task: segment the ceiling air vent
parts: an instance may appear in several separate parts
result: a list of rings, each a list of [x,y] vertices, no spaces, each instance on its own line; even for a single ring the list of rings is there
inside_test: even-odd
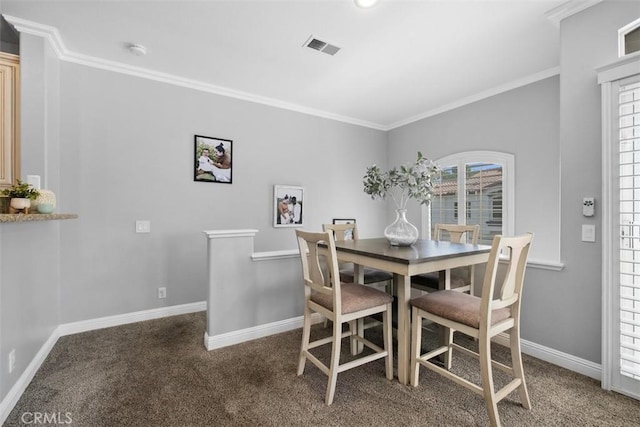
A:
[[[341,48],[323,41],[312,36],[305,42],[304,46],[333,56],[341,49]]]

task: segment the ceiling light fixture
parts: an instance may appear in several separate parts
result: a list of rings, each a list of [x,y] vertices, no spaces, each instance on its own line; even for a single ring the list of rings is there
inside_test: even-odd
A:
[[[372,7],[376,4],[378,0],[354,0],[355,3],[358,7],[363,8],[368,8]]]
[[[147,51],[145,46],[138,44],[129,44],[128,47],[129,51],[136,55],[137,56],[142,56],[146,55]]]

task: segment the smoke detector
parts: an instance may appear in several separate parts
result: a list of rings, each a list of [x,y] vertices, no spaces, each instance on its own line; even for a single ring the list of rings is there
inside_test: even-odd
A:
[[[132,53],[137,56],[142,56],[146,55],[147,51],[146,47],[142,45],[138,44],[133,44],[133,43],[128,45],[128,50]]]
[[[359,7],[364,8],[369,8],[375,6],[378,0],[354,0],[355,4]]]

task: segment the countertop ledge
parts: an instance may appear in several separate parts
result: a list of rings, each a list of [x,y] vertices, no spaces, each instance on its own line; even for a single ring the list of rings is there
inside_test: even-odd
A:
[[[0,214],[0,223],[24,222],[39,221],[61,220],[78,218],[78,214]]]

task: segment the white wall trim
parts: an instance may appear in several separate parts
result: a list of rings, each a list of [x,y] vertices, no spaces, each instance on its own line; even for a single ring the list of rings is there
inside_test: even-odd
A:
[[[213,336],[209,336],[205,331],[204,338],[204,345],[207,350],[212,350],[237,344],[272,335],[289,331],[303,327],[303,316],[298,317],[292,318],[267,324],[230,332]],[[315,312],[312,316],[312,322],[313,324],[322,322],[325,318]]]
[[[560,26],[560,22],[564,19],[569,17],[582,11],[596,4],[601,2],[602,0],[573,0],[562,4],[546,12],[545,11],[545,16],[553,23],[557,26]]]
[[[560,351],[525,340],[521,340],[521,348],[522,352],[529,355],[550,363],[587,376],[597,380],[601,380],[601,374],[602,370],[601,365]]]
[[[105,328],[133,323],[143,321],[156,319],[178,315],[204,311],[206,310],[206,301],[192,303],[152,309],[122,314],[63,324],[57,328],[59,336],[63,336]]]
[[[30,383],[38,370],[50,352],[53,348],[59,337],[59,332],[57,327],[45,342],[19,378],[0,403],[0,425],[4,425],[5,421]]]
[[[170,74],[134,66],[74,52],[67,49],[57,28],[7,15],[3,15],[7,21],[11,24],[20,32],[42,37],[48,40],[58,57],[64,61],[152,80],[228,97],[311,115],[379,130],[385,130],[382,125],[325,111],[315,109],[271,98],[256,95]]]
[[[597,380],[601,380],[601,365],[545,346],[529,341],[520,339],[521,353],[529,355],[544,361],[581,374]],[[493,341],[504,346],[509,346],[509,338],[507,333],[502,333],[492,339]]]
[[[283,259],[294,258],[299,258],[299,250],[295,249],[296,250],[284,250],[278,251],[260,252],[256,252],[251,255],[251,259],[254,261],[267,261]]]
[[[610,284],[614,283],[613,260],[613,248],[612,239],[613,233],[612,220],[614,211],[612,202],[613,192],[613,185],[611,177],[612,157],[610,146],[612,138],[611,119],[612,111],[611,82],[603,82],[601,86],[601,96],[602,108],[601,112],[602,136],[601,154],[602,158],[602,257],[602,306],[601,322],[602,332],[601,356],[602,364],[602,389],[611,390],[613,379],[612,374],[614,365],[613,336],[614,332],[613,305],[614,292]]]
[[[507,83],[459,100],[453,102],[421,114],[396,122],[388,126],[383,130],[390,130],[430,117],[470,104],[531,84],[560,74],[560,67],[557,66]]]
[[[619,244],[617,238],[619,232],[615,227],[617,211],[614,207],[614,184],[613,171],[617,164],[612,149],[614,145],[617,132],[614,127],[613,123],[617,107],[617,98],[615,94],[622,80],[640,74],[640,52],[636,52],[597,69],[598,82],[601,86],[601,113],[602,143],[601,147],[602,167],[602,271],[601,281],[602,285],[602,317],[601,321],[602,333],[601,355],[602,363],[602,388],[606,390],[615,390],[629,395],[630,390],[621,390],[620,377],[616,360],[619,350],[614,348],[618,343],[618,305],[617,301],[618,295],[616,273],[617,269],[616,252]]]
[[[601,84],[623,79],[630,76],[640,73],[640,52],[634,52],[634,53],[624,56],[611,63],[596,69],[598,83]]]
[[[246,237],[253,237],[257,234],[259,230],[255,229],[241,229],[237,230],[216,230],[202,231],[210,239],[225,238]]]
[[[560,271],[564,269],[565,264],[562,262],[551,261],[547,260],[543,260],[529,259],[527,262],[527,268],[532,268],[545,270],[556,271]]]
[[[279,108],[328,119],[383,131],[388,131],[407,124],[470,104],[559,74],[561,70],[559,66],[548,69],[453,102],[421,114],[387,125],[380,124],[340,115],[278,100],[227,88],[152,70],[81,54],[70,51],[65,45],[60,34],[56,28],[8,15],[3,15],[6,20],[15,27],[17,31],[45,38],[50,44],[60,60],[105,70],[129,75],[192,89]]]

